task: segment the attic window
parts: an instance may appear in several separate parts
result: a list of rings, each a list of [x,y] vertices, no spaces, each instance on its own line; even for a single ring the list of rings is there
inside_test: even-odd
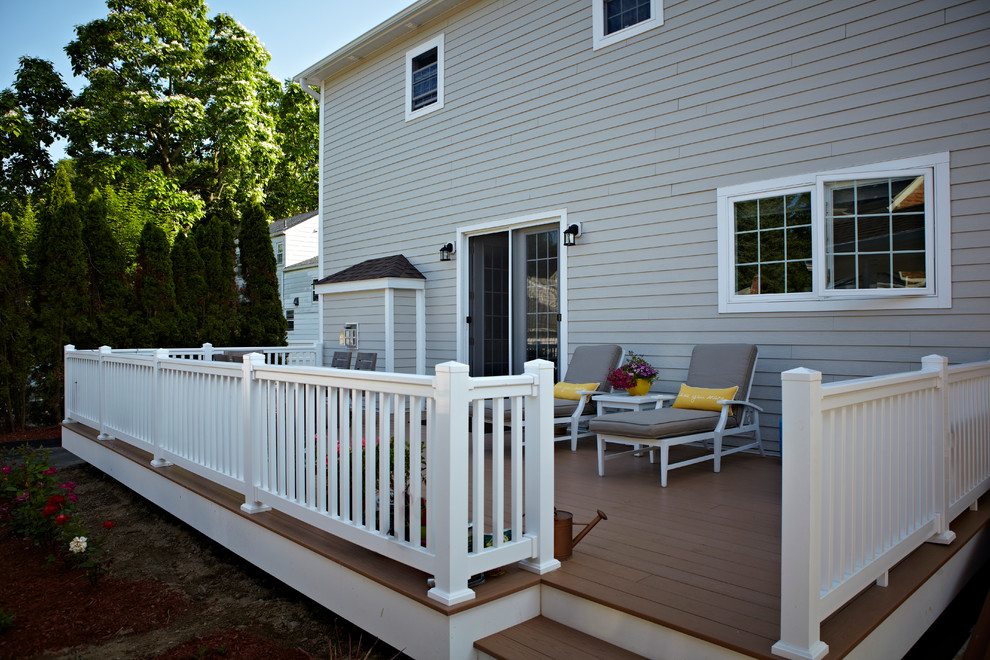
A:
[[[406,119],[408,120],[433,111],[443,107],[444,60],[443,51],[443,34],[406,53]]]
[[[594,34],[593,39],[594,50],[642,33],[663,24],[662,11],[662,0],[592,0]]]

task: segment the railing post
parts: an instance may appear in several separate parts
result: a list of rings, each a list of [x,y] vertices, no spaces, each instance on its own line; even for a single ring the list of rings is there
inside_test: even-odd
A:
[[[316,341],[313,346],[315,355],[314,362],[314,366],[323,366],[324,364],[323,358],[324,352],[324,343],[320,341]]]
[[[154,448],[154,458],[151,462],[152,467],[159,468],[171,466],[173,464],[163,457],[161,448],[162,438],[162,419],[165,412],[166,402],[164,401],[165,391],[162,380],[160,361],[169,358],[169,350],[160,348],[155,350],[153,360],[152,391],[152,441]],[[181,414],[181,411],[172,410],[170,414]]]
[[[63,409],[63,415],[62,424],[66,424],[72,421],[69,408],[70,394],[69,362],[68,358],[70,353],[76,351],[75,346],[71,344],[67,344],[64,348],[63,367],[63,388],[64,392]]]
[[[949,513],[950,501],[948,472],[950,447],[950,412],[948,369],[948,357],[929,355],[922,358],[922,371],[939,372],[938,385],[938,392],[932,413],[933,420],[931,454],[934,503],[934,508],[938,515],[936,534],[929,538],[928,542],[942,544],[952,543],[956,536],[949,528]]]
[[[214,350],[214,346],[210,343],[204,343],[202,346],[202,351],[203,361],[209,362],[213,360]]]
[[[271,510],[270,506],[263,504],[260,500],[259,488],[260,478],[262,435],[259,413],[262,402],[255,396],[257,389],[253,374],[254,370],[265,364],[264,354],[253,352],[243,356],[242,377],[241,418],[244,426],[242,435],[244,439],[243,450],[243,480],[245,501],[240,508],[247,513],[256,513]]]
[[[436,400],[436,449],[431,456],[431,480],[428,512],[434,531],[436,566],[435,585],[428,593],[431,598],[450,605],[473,599],[476,593],[466,586],[469,578],[467,541],[468,523],[468,440],[467,431],[470,379],[468,365],[453,362],[448,362],[436,366],[434,385]]]
[[[781,559],[781,639],[771,647],[774,654],[794,660],[822,658],[828,651],[828,646],[820,640],[821,527],[822,403],[821,373],[803,368],[797,368],[782,373],[783,442],[788,442],[787,452],[782,454]]]
[[[106,433],[105,414],[106,387],[105,364],[105,357],[112,353],[111,347],[104,345],[99,348],[98,375],[99,420],[99,429],[98,440],[105,441],[113,437]]]
[[[554,556],[554,462],[553,411],[554,363],[544,360],[534,360],[524,364],[525,373],[534,376],[536,382],[532,394],[525,398],[525,438],[524,469],[525,537],[535,538],[536,544],[534,556],[520,563],[521,567],[531,572],[542,574],[558,569],[561,564]]]

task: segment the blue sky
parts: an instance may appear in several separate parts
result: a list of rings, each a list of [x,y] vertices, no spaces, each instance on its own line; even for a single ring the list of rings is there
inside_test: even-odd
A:
[[[206,0],[212,14],[222,12],[230,14],[263,42],[271,55],[269,70],[277,79],[290,78],[410,5],[414,0],[277,0]],[[0,89],[11,87],[20,56],[27,55],[51,61],[69,86],[79,92],[85,79],[73,79],[69,62],[63,48],[76,37],[73,27],[107,15],[105,0],[0,0]]]

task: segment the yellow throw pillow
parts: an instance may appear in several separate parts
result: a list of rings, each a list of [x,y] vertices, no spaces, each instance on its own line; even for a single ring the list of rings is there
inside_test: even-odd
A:
[[[679,394],[671,407],[675,408],[704,410],[720,412],[723,407],[716,402],[722,400],[732,400],[738,390],[738,386],[720,389],[711,389],[691,387],[681,383]]]
[[[576,384],[564,382],[560,382],[554,385],[554,398],[559,399],[580,400],[580,391],[592,391],[598,389],[599,383],[592,383]]]

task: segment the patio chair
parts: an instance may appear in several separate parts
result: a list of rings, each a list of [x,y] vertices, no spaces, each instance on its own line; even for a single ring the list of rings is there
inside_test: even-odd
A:
[[[334,351],[330,367],[345,369],[350,369],[351,361],[351,353],[348,351]]]
[[[719,472],[722,456],[757,447],[764,456],[759,424],[760,407],[748,402],[758,354],[757,346],[747,344],[713,344],[694,346],[686,381],[672,407],[652,410],[602,415],[589,423],[589,429],[597,435],[599,476],[604,476],[604,462],[624,455],[649,450],[652,462],[656,451],[660,454],[661,486],[666,487],[668,470],[708,460],[714,460],[714,472]],[[712,452],[673,463],[669,463],[669,447],[683,444],[699,445]],[[723,447],[724,437],[753,434],[752,441],[729,449]],[[632,449],[605,455],[606,442],[632,445]],[[720,388],[722,392],[713,391],[691,392],[689,388]],[[735,395],[730,394],[735,386]]]
[[[597,393],[609,392],[610,388],[606,380],[609,373],[621,364],[624,354],[623,349],[617,345],[587,345],[576,348],[564,374],[564,380],[555,387],[554,410],[554,425],[568,424],[570,434],[554,438],[556,442],[570,440],[572,452],[576,450],[581,425],[595,418],[597,407],[591,396]],[[569,385],[584,385],[597,384],[593,389],[585,390],[566,386]],[[573,398],[558,398],[561,393]]]
[[[373,352],[365,353],[358,352],[356,356],[354,366],[355,370],[375,371],[377,362],[377,353]]]

